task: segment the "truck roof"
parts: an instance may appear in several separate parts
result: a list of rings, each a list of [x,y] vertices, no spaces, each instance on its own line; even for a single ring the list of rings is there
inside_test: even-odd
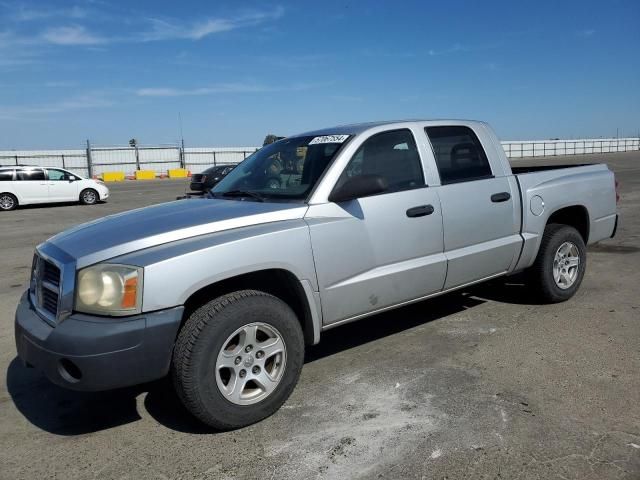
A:
[[[474,120],[454,119],[407,119],[405,120],[393,120],[358,123],[342,125],[305,132],[300,134],[294,135],[291,137],[306,136],[312,136],[336,134],[342,134],[357,135],[369,130],[379,127],[391,125],[401,127],[415,126],[442,125],[463,125],[467,126],[484,125],[484,122]]]

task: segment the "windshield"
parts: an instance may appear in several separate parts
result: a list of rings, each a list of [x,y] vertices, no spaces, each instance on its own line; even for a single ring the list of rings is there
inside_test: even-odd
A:
[[[238,197],[260,199],[305,200],[339,150],[349,139],[349,135],[326,135],[324,136],[307,136],[284,139],[264,147],[253,154],[235,168],[210,191],[214,197]]]

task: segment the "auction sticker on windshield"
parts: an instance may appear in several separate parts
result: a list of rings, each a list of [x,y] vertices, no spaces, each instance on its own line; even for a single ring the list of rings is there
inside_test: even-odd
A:
[[[323,136],[319,136],[314,138],[310,141],[308,145],[322,144],[329,143],[342,143],[348,139],[350,135],[327,135]]]

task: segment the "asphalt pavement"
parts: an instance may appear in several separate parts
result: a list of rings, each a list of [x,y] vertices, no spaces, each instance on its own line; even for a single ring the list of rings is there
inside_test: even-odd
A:
[[[582,287],[574,298],[563,304],[537,305],[517,278],[494,281],[324,332],[321,344],[309,349],[298,387],[280,411],[263,422],[238,431],[216,434],[196,422],[180,405],[167,380],[104,393],[77,393],[52,385],[35,370],[22,367],[16,358],[12,318],[19,298],[27,286],[33,248],[48,237],[75,224],[117,212],[170,200],[184,192],[186,181],[165,180],[112,184],[109,202],[94,206],[64,205],[31,207],[0,214],[1,269],[0,284],[0,479],[170,478],[187,479],[380,478],[639,479],[640,469],[640,151],[617,154],[515,161],[516,165],[606,161],[620,180],[620,224],[616,237],[589,248],[588,267]]]

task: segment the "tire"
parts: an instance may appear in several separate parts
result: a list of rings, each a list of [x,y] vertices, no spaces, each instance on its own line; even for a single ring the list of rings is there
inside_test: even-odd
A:
[[[96,204],[99,200],[99,195],[97,191],[93,189],[88,188],[83,190],[80,194],[79,200],[81,204],[86,205],[92,205]]]
[[[0,193],[0,210],[5,211],[15,210],[18,206],[18,201],[16,197],[12,194],[8,193]]]
[[[571,298],[579,288],[585,274],[587,261],[586,250],[583,238],[577,230],[570,226],[559,224],[548,224],[545,229],[538,254],[534,263],[528,272],[530,285],[540,300],[546,303],[556,303],[565,301]],[[576,257],[579,265],[573,266]],[[557,261],[558,268],[553,272]]]
[[[242,290],[218,297],[194,311],[186,321],[177,338],[172,361],[172,377],[177,394],[187,409],[202,422],[218,430],[229,430],[243,427],[259,421],[275,413],[287,399],[297,383],[304,360],[304,338],[300,323],[291,308],[278,298],[260,291]],[[266,375],[268,370],[278,382],[271,382]],[[282,344],[276,348],[276,336],[281,339]],[[274,338],[264,339],[265,333],[273,334]],[[248,354],[246,350],[251,344],[253,348]],[[270,389],[269,393],[261,384],[267,385]],[[250,333],[254,328],[258,330],[255,335]],[[272,353],[280,347],[280,353]],[[241,379],[243,369],[246,375]],[[253,346],[252,338],[256,339]]]

